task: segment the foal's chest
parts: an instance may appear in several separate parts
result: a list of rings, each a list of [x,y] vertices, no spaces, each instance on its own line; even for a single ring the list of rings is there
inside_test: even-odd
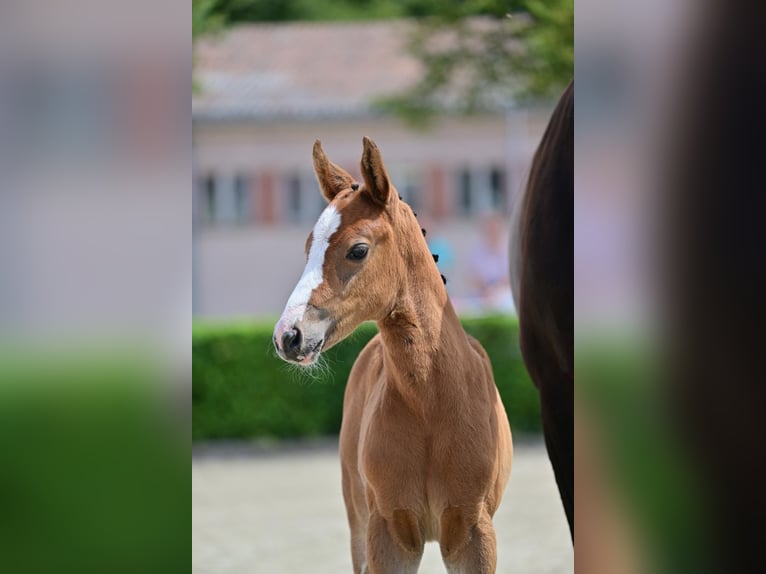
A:
[[[486,454],[486,449],[478,447],[492,441],[490,429],[480,421],[465,420],[457,415],[450,416],[437,408],[424,413],[415,411],[394,394],[386,394],[383,388],[372,393],[362,416],[358,454],[359,468],[366,490],[374,496],[376,505],[382,510],[400,508],[419,510],[421,515],[438,515],[447,505],[471,505],[479,503],[486,495],[486,485],[490,482],[494,471],[494,459]]]

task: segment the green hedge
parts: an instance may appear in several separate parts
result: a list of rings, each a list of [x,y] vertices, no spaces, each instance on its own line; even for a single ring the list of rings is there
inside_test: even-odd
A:
[[[324,372],[310,376],[278,359],[274,352],[271,339],[273,323],[223,324],[196,322],[193,329],[193,440],[264,437],[285,438],[336,434],[340,429],[344,388],[351,366],[363,347],[376,332],[375,324],[364,324],[349,338],[323,354],[328,368]],[[508,414],[513,432],[540,432],[539,396],[526,373],[518,346],[518,330],[516,321],[505,317],[463,319],[465,330],[481,341],[491,358],[495,379]]]

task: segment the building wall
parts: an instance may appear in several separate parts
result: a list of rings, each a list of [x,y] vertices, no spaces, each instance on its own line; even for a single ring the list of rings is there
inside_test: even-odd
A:
[[[507,207],[522,183],[550,110],[518,111],[505,115],[444,119],[427,131],[415,131],[390,118],[360,120],[264,123],[196,123],[194,129],[197,206],[195,233],[195,313],[200,316],[223,317],[246,315],[278,315],[302,270],[304,242],[323,204],[313,176],[311,154],[312,142],[319,137],[330,159],[357,176],[362,136],[369,136],[377,142],[395,186],[412,202],[431,238],[439,237],[452,248],[452,265],[445,269],[450,293],[457,299],[469,298],[473,291],[469,256],[482,231],[480,215],[488,208],[484,199],[474,200],[467,213],[461,200],[461,173],[468,171],[480,197],[490,186],[490,170],[505,169],[504,188],[506,199],[503,216],[507,221]],[[211,180],[215,180],[216,206],[213,214],[207,212],[206,195]],[[295,213],[296,186],[301,189],[304,211]]]

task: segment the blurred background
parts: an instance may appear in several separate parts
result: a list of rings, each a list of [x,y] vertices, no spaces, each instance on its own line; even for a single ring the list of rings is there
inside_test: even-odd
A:
[[[496,517],[501,572],[565,573],[574,570],[571,542],[541,434],[538,394],[525,372],[518,345],[518,327],[508,278],[509,215],[556,100],[573,75],[573,2],[372,0],[319,1],[195,0],[192,123],[194,191],[193,264],[193,571],[198,572],[350,572],[350,550],[341,493],[337,445],[345,382],[355,358],[376,329],[366,324],[351,337],[325,354],[325,368],[310,375],[292,370],[275,356],[271,339],[273,326],[303,269],[305,240],[325,205],[314,176],[311,155],[314,139],[320,139],[330,159],[358,178],[363,135],[376,141],[395,187],[416,212],[465,328],[483,343],[492,359],[497,384],[507,409],[517,446],[515,467],[505,502]],[[444,572],[437,546],[428,545],[421,572]]]
[[[212,318],[279,314],[303,266],[301,254],[307,235],[325,204],[316,184],[310,154],[314,139],[321,139],[330,158],[358,177],[362,135],[372,137],[381,149],[389,172],[402,197],[418,212],[460,313],[514,312],[507,279],[507,224],[509,212],[556,98],[573,74],[573,2],[554,2],[544,10],[535,2],[450,2],[351,0],[343,2],[195,2],[200,31],[195,43],[195,90],[193,98],[193,142],[195,186],[194,281],[194,316]]]
[[[327,358],[333,372],[311,380],[286,371],[271,353],[270,329],[300,270],[303,241],[320,206],[310,168],[310,144],[319,137],[333,160],[355,170],[363,134],[377,139],[401,193],[416,205],[465,324],[489,349],[517,443],[516,465],[499,521],[501,571],[560,572],[571,570],[571,545],[539,432],[538,396],[526,377],[515,342],[517,329],[508,297],[483,294],[495,279],[472,267],[474,246],[500,235],[498,260],[504,259],[507,212],[523,182],[529,157],[552,105],[572,72],[574,47],[572,2],[193,1],[11,0],[1,5],[0,32],[0,569],[11,572],[270,572],[347,568],[347,549],[334,442],[346,369],[373,330],[367,326]],[[762,26],[766,4],[733,2],[577,0],[575,259],[578,568],[586,572],[750,572],[762,565],[765,467],[762,463],[762,198],[763,119]]]

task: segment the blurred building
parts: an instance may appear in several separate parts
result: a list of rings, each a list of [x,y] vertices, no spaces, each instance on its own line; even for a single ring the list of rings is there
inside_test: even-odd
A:
[[[379,111],[379,99],[402,92],[420,78],[420,63],[404,50],[408,23],[387,21],[358,23],[309,23],[240,26],[198,44],[195,63],[196,91],[192,101],[195,178],[195,313],[201,316],[278,315],[302,270],[305,239],[324,205],[312,171],[311,148],[318,137],[330,159],[357,176],[363,135],[377,142],[394,184],[428,227],[429,237],[448,252],[445,263],[449,291],[463,310],[471,310],[472,281],[469,260],[480,234],[478,215],[493,211],[507,215],[513,194],[519,190],[551,109],[508,106],[491,114],[442,116],[427,129],[418,129]]]

